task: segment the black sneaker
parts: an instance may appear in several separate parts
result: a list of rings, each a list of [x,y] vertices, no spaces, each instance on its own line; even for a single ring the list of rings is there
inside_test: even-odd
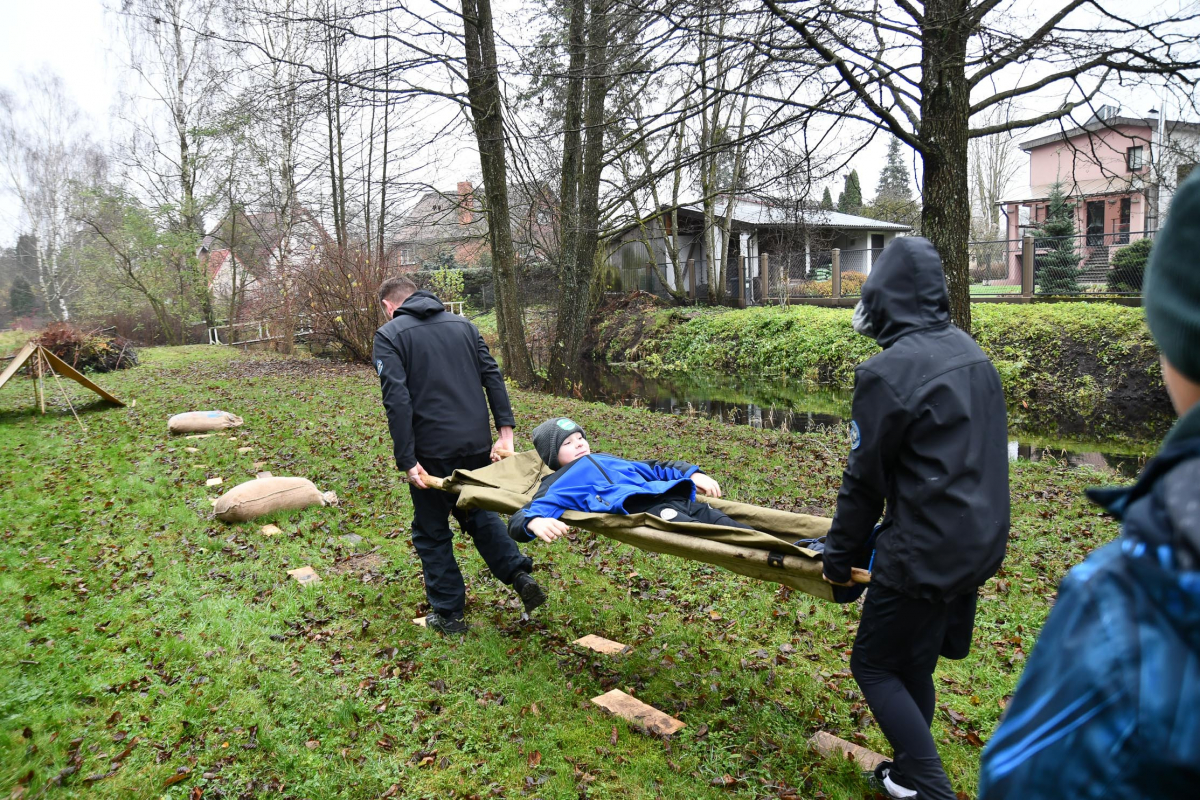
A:
[[[463,617],[452,618],[444,616],[435,611],[428,614],[425,619],[427,628],[435,631],[444,635],[465,635],[470,628]]]
[[[877,765],[874,771],[874,777],[886,795],[897,800],[913,800],[918,794],[915,788],[910,787],[902,777],[895,773],[893,762],[889,761],[884,761]]]
[[[521,571],[515,574],[512,585],[522,600],[526,614],[547,602],[547,598],[545,592],[529,573]]]

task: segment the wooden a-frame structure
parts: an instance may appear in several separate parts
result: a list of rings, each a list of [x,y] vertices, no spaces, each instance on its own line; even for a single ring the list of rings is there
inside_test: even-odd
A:
[[[27,343],[16,355],[6,369],[0,375],[0,390],[14,376],[23,365],[32,361],[32,367],[35,390],[35,402],[42,413],[45,414],[45,402],[43,384],[43,377],[47,372],[56,377],[60,376],[68,378],[91,390],[107,401],[121,407],[126,406],[123,402],[92,381],[52,352],[40,345]]]

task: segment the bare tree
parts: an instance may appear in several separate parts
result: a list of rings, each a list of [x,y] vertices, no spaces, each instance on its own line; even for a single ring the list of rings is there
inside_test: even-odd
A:
[[[969,158],[972,216],[981,223],[979,234],[987,238],[999,238],[1000,210],[999,205],[1006,191],[1021,168],[1022,162],[1012,131],[1005,130],[972,139],[969,144]],[[1001,119],[1002,109],[996,109],[989,119],[997,121]]]
[[[131,68],[139,80],[139,93],[127,100],[131,136],[127,150],[131,178],[154,203],[174,208],[176,229],[190,233],[198,246],[206,231],[205,217],[218,198],[219,164],[212,158],[221,133],[215,124],[221,112],[226,78],[213,29],[218,20],[219,0],[123,0],[122,7]],[[206,325],[214,325],[216,321],[206,270],[194,253],[181,255],[180,273],[189,277]]]
[[[80,192],[99,183],[106,165],[101,151],[89,138],[84,119],[75,104],[67,97],[61,79],[52,75],[25,76],[23,83],[23,103],[9,93],[0,92],[0,168],[20,207],[22,221],[36,241],[37,281],[43,299],[56,317],[64,322],[71,318],[70,300],[80,289],[80,265],[71,241],[77,226],[74,216]]]
[[[872,0],[761,0],[763,6],[824,60],[829,79],[858,102],[857,118],[892,134],[921,154],[923,165],[922,229],[941,253],[947,276],[953,320],[965,331],[971,328],[967,243],[970,227],[968,139],[1023,129],[1067,117],[1077,108],[1088,107],[1104,90],[1118,83],[1125,87],[1164,74],[1186,87],[1194,87],[1200,68],[1197,44],[1198,11],[1194,5],[1132,7],[1109,0],[1063,0],[1027,14],[1014,0],[900,0],[887,8]],[[1058,93],[1052,109],[1028,112],[972,126],[972,122],[998,106],[1032,101]]]

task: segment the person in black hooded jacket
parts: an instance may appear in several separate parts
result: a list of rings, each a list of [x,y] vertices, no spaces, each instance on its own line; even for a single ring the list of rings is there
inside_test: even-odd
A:
[[[855,331],[872,336],[884,350],[856,368],[849,456],[823,556],[825,578],[833,584],[848,585],[852,566],[878,525],[871,583],[865,599],[851,659],[851,670],[895,755],[875,772],[890,796],[939,800],[955,798],[930,732],[935,705],[933,675],[939,656],[957,659],[967,656],[973,630],[977,589],[998,570],[1005,553],[1010,520],[1006,408],[999,375],[972,337],[951,324],[945,278],[938,253],[927,239],[908,236],[891,242],[872,267],[854,318]]]
[[[412,540],[422,563],[427,598],[434,611],[426,617],[426,626],[442,633],[465,634],[465,584],[454,555],[448,517],[453,514],[497,579],[515,588],[528,612],[545,602],[544,592],[531,577],[532,559],[520,552],[495,512],[457,509],[454,495],[427,489],[423,476],[447,477],[456,469],[476,469],[498,459],[497,450],[512,450],[514,418],[501,372],[475,326],[463,317],[446,312],[443,303],[433,294],[420,290],[407,278],[393,278],[382,283],[377,296],[391,320],[376,331],[372,356],[379,378],[398,469],[406,473],[413,505]],[[493,446],[488,406],[500,436]]]

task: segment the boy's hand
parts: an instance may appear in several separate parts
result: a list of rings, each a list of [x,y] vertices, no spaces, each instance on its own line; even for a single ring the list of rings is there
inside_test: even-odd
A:
[[[546,517],[537,517],[526,524],[527,530],[543,541],[549,543],[567,534],[569,526],[560,520]]]
[[[697,491],[705,496],[720,498],[722,495],[720,487],[717,481],[703,473],[697,472],[689,477],[696,487]]]

